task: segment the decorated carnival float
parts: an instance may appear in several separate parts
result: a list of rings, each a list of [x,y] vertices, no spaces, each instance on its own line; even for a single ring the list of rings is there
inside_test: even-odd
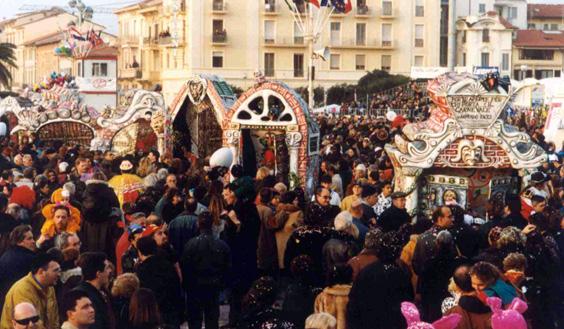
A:
[[[546,155],[542,148],[531,141],[530,136],[503,122],[502,117],[504,110],[516,92],[509,82],[500,80],[494,75],[490,75],[483,79],[469,74],[448,73],[428,83],[428,92],[434,104],[430,117],[427,121],[406,125],[401,134],[395,135],[395,143],[386,145],[385,149],[392,161],[395,173],[395,189],[407,193],[407,209],[413,214],[420,212],[429,214],[435,206],[455,203],[467,209],[472,209],[478,216],[484,216],[486,203],[489,198],[503,198],[509,193],[518,194],[521,188],[522,178],[546,161]]]
[[[7,115],[12,123],[9,134],[21,138],[37,135],[40,140],[49,142],[56,141],[83,145],[93,150],[110,150],[120,154],[132,153],[136,150],[148,150],[156,143],[162,151],[164,147],[164,116],[165,112],[164,99],[159,93],[142,90],[130,90],[119,95],[119,103],[117,107],[105,106],[101,112],[85,103],[79,89],[73,88],[71,84],[62,86],[55,84],[50,88],[37,91],[25,91],[18,97],[6,97],[0,103],[0,116]]]
[[[302,185],[310,194],[315,186],[319,147],[319,128],[310,115],[306,104],[296,92],[284,83],[266,80],[261,74],[257,73],[256,84],[237,98],[224,80],[218,76],[208,75],[194,76],[185,83],[169,107],[169,116],[171,123],[164,126],[173,128],[166,135],[172,135],[166,149],[174,153],[181,152],[183,147],[202,160],[212,156],[216,150],[218,155],[225,154],[225,148],[231,149],[228,164],[242,164],[248,175],[254,176],[258,167],[263,166],[269,167],[274,174],[285,177],[292,186]]]
[[[195,75],[184,83],[168,108],[167,137],[167,150],[176,156],[182,154],[183,149],[189,151],[198,158],[203,160],[209,156],[216,150],[222,146],[222,123],[226,115],[235,102],[237,98],[230,87],[222,78],[215,75]]]

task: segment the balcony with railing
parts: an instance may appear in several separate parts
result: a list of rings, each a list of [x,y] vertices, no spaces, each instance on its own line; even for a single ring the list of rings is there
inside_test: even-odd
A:
[[[218,14],[222,14],[226,13],[227,9],[227,4],[222,0],[214,0],[212,4],[212,12]]]
[[[397,15],[396,9],[390,5],[384,5],[382,8],[382,9],[379,16],[383,19],[391,19],[396,17]]]
[[[288,37],[266,38],[263,39],[263,46],[267,48],[305,48],[304,38],[295,36],[296,37]]]
[[[376,39],[356,38],[345,38],[347,39],[333,40],[330,41],[330,47],[333,49],[368,49],[366,50],[375,49],[380,49],[384,47],[383,44]]]
[[[134,68],[130,67],[122,69],[119,70],[119,78],[124,79],[130,79],[137,78],[141,77],[141,68],[139,67]]]
[[[143,44],[146,45],[150,46],[153,45],[157,45],[159,42],[158,37],[144,37],[143,40]]]
[[[226,30],[221,30],[219,31],[214,31],[212,35],[212,42],[215,44],[223,44],[227,43],[227,35]]]
[[[277,14],[276,2],[274,1],[267,1],[269,2],[265,2],[264,9],[265,16],[266,15],[273,15]]]
[[[370,14],[370,10],[368,6],[367,5],[363,5],[356,8],[356,16],[361,17],[368,17]]]
[[[118,44],[122,46],[137,46],[139,43],[139,36],[127,35],[125,36],[120,36],[118,39]]]
[[[393,41],[388,39],[389,40],[382,40],[381,43],[381,47],[384,48],[388,49],[393,48],[394,44],[394,42]]]

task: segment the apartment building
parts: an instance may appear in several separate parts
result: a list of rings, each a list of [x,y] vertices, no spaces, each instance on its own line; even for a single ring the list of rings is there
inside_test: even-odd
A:
[[[528,20],[528,29],[534,29],[546,31],[564,31],[564,4],[528,4],[527,8]]]
[[[61,41],[69,23],[76,20],[75,16],[58,7],[54,7],[50,9],[37,11],[21,14],[11,19],[0,22],[0,42],[8,42],[16,45],[15,53],[18,67],[10,69],[13,78],[12,85],[13,88],[20,88],[25,85],[31,85],[41,81],[50,66],[59,63],[59,66],[55,66],[51,67],[51,72],[55,69],[68,70],[70,64],[64,63],[64,60],[57,59],[53,50],[57,43]],[[103,26],[92,22],[94,30],[104,30]],[[105,39],[110,42],[113,36],[105,34]]]
[[[562,77],[564,68],[564,33],[560,31],[555,31],[547,32],[539,30],[518,30],[515,39],[513,42],[513,75],[514,79],[533,78],[540,79],[554,77]]]
[[[461,18],[457,21],[457,67],[464,67],[466,71],[472,72],[474,67],[489,67],[494,66],[499,68],[500,74],[510,76],[512,68],[512,34],[516,28],[502,17],[495,11],[491,11],[479,16],[469,16]]]
[[[175,11],[173,0],[148,0],[118,10],[120,48],[120,85],[125,88],[144,87],[161,82],[166,101],[170,101],[188,77],[194,74],[209,73],[220,75],[230,83],[244,88],[254,84],[253,72],[260,70],[269,78],[281,80],[294,87],[307,86],[307,68],[309,57],[307,43],[284,0],[217,0],[183,1]],[[326,61],[315,60],[315,86],[329,86],[340,83],[354,83],[368,71],[375,69],[383,69],[393,73],[409,75],[412,66],[439,66],[439,24],[440,2],[433,0],[415,0],[408,4],[395,0],[353,0],[353,11],[347,14],[331,14],[314,48],[330,47],[330,54]],[[302,19],[307,18],[307,6],[299,7]]]

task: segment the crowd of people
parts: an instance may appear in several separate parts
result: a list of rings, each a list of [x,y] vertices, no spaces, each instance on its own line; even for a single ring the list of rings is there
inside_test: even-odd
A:
[[[454,202],[435,208],[430,217],[406,211],[406,193],[394,192],[392,165],[383,148],[409,119],[389,121],[373,117],[319,117],[323,143],[318,185],[310,199],[301,187],[290,188],[287,178],[275,175],[272,167],[260,167],[252,178],[242,166],[205,168],[188,150],[180,157],[163,156],[156,151],[118,158],[111,152],[88,151],[85,147],[32,139],[3,142],[0,159],[0,289],[2,313],[0,328],[95,329],[133,328],[138,329],[179,328],[187,324],[190,329],[219,328],[221,315],[228,309],[228,328],[264,328],[403,329],[413,322],[413,305],[417,305],[423,321],[432,322],[456,313],[460,321],[453,328],[492,328],[492,314],[521,300],[528,309],[522,316],[531,329],[562,328],[564,281],[562,276],[564,200],[564,150],[533,136],[549,155],[549,160],[532,175],[527,189],[533,210],[523,214],[521,197],[509,194],[505,200],[492,199],[487,203],[488,218],[476,218],[475,214]],[[491,297],[499,298],[501,307],[491,307]]]

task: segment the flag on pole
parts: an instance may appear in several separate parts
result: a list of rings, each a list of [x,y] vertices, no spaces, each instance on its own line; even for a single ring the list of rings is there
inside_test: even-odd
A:
[[[351,11],[352,9],[352,5],[351,0],[331,0],[332,3],[338,13],[345,13],[345,14]]]
[[[292,2],[297,6],[303,5],[305,3],[303,2],[308,2],[315,6],[319,8],[320,6],[319,0],[285,0],[286,3],[290,9],[291,10],[293,10],[293,6],[289,3]],[[321,0],[323,4],[323,2],[327,3],[329,1],[327,0]]]

